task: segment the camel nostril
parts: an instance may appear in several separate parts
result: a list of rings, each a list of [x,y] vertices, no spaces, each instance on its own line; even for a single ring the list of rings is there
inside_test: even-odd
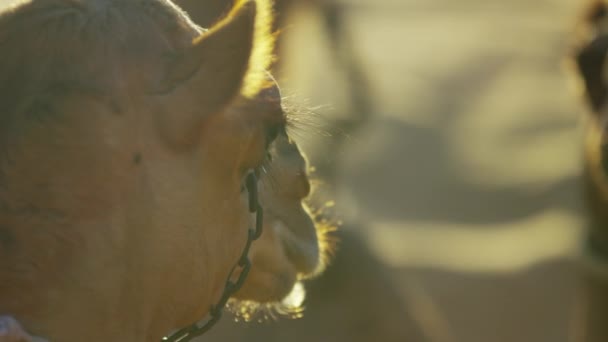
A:
[[[301,185],[300,190],[300,194],[301,198],[307,198],[311,191],[311,186],[310,182],[306,176],[307,175],[303,175],[301,178],[301,182],[300,183]]]

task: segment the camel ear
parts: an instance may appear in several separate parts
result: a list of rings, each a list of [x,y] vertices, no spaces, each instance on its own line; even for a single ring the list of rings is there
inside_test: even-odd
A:
[[[209,31],[203,33],[195,39],[190,47],[181,53],[171,62],[166,70],[160,89],[171,96],[179,97],[175,100],[186,100],[190,97],[200,104],[202,111],[206,113],[216,112],[229,103],[239,92],[248,69],[249,62],[252,51],[255,27],[256,5],[255,1],[241,1],[230,13],[225,19],[221,21]]]

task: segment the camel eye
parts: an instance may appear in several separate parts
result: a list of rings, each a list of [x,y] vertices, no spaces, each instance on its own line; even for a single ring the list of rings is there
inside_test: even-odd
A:
[[[269,124],[267,128],[266,129],[265,135],[266,141],[266,148],[268,148],[276,139],[279,135],[285,136],[287,135],[285,122],[284,121],[280,121],[280,122]]]
[[[280,135],[286,135],[286,126],[282,123],[269,124],[265,127],[262,138],[264,139],[263,150],[259,155],[259,159],[260,158],[254,168],[254,171],[259,178],[261,171],[264,171],[269,165],[272,161],[272,152],[271,154],[272,145],[275,141]]]
[[[266,131],[266,147],[268,147],[277,137],[279,133],[280,129],[279,125],[272,125],[268,127]]]

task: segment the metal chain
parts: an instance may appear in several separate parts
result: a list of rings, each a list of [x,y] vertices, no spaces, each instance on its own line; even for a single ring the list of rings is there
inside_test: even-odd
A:
[[[263,228],[263,209],[259,203],[258,188],[257,186],[258,182],[255,172],[251,172],[246,179],[246,186],[248,194],[249,209],[250,213],[255,213],[255,228],[248,228],[248,238],[244,249],[237,263],[232,269],[227,278],[223,294],[218,303],[210,308],[210,317],[204,322],[198,322],[177,331],[169,336],[162,339],[163,342],[185,342],[203,334],[212,328],[220,319],[222,315],[223,309],[230,297],[242,287],[249,272],[251,267],[251,263],[248,257],[249,250],[253,241],[257,239],[261,236]],[[236,282],[232,282],[232,277],[239,268],[241,270]]]

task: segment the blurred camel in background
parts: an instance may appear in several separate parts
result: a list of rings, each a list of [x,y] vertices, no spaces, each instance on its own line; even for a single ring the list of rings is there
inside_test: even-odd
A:
[[[583,94],[591,111],[586,118],[586,134],[584,176],[585,194],[589,216],[588,224],[590,228],[584,252],[585,259],[583,300],[582,331],[581,342],[604,342],[608,340],[608,283],[608,128],[608,82],[606,78],[607,72],[608,42],[608,4],[603,0],[593,0],[588,4],[577,32],[573,61],[583,86]]]

